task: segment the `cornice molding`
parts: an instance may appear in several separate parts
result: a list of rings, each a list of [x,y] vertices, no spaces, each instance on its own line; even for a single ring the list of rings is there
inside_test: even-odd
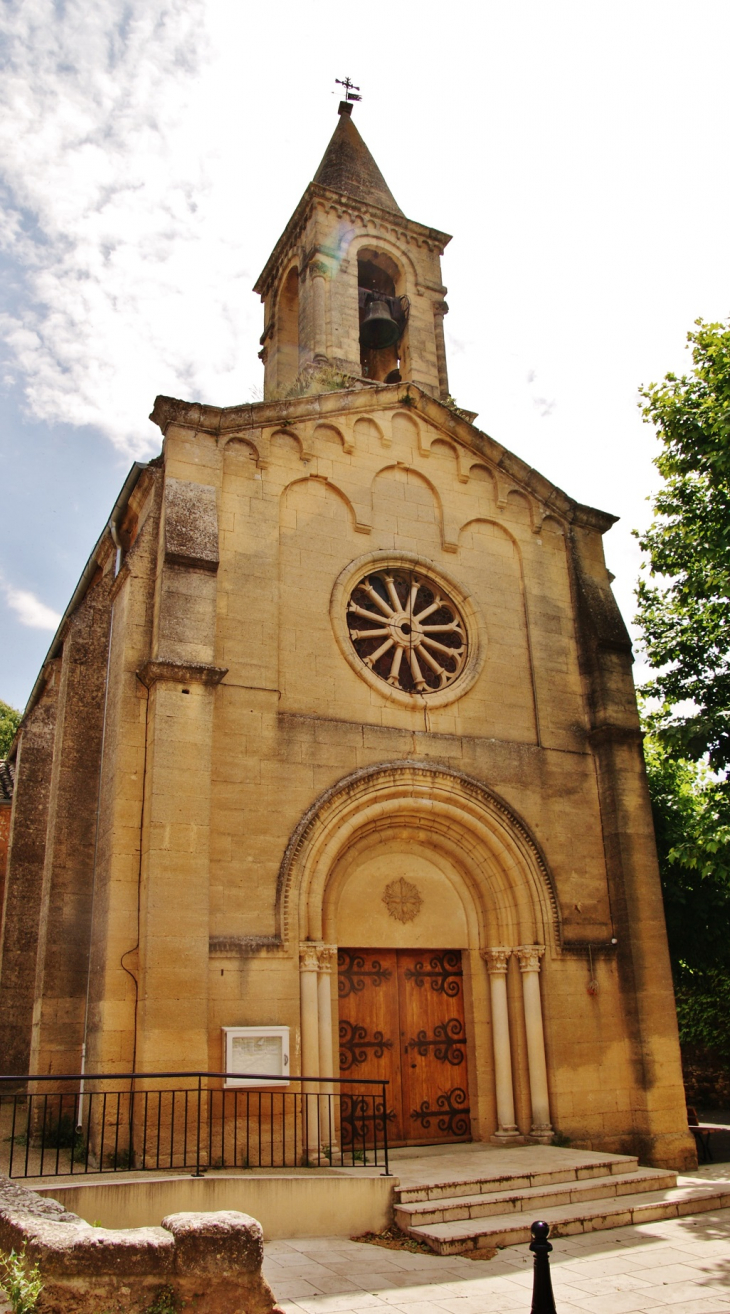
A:
[[[231,957],[238,956],[247,957],[268,952],[273,952],[281,956],[285,948],[279,936],[251,936],[210,936],[209,941],[209,955],[219,957]],[[284,952],[284,956],[289,957],[288,953]]]
[[[218,686],[227,673],[228,668],[221,668],[203,663],[180,663],[163,660],[148,660],[136,673],[139,680],[148,690],[155,683],[159,681],[185,684],[190,683],[198,683],[207,686]]]

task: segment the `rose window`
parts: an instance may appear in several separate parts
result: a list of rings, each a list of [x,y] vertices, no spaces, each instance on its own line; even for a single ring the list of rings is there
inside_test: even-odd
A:
[[[467,642],[465,626],[457,608],[439,585],[415,571],[380,569],[367,574],[352,591],[347,610],[347,618],[350,638],[359,657],[372,671],[390,685],[406,693],[428,694],[443,689],[454,681],[463,669],[467,654]]]

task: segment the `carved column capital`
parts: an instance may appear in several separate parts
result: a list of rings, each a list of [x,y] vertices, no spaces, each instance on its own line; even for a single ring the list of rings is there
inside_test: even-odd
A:
[[[337,960],[337,946],[325,944],[317,949],[318,961],[318,969],[321,973],[330,974],[336,966]]]
[[[481,955],[486,963],[489,974],[502,974],[507,972],[508,961],[512,951],[509,947],[493,947],[481,950]]]
[[[311,278],[319,277],[324,278],[329,278],[331,272],[329,267],[324,261],[315,259],[311,261],[307,267],[307,272]]]
[[[319,954],[322,947],[321,944],[310,942],[301,943],[299,948],[300,968],[300,972],[317,972],[319,969]]]
[[[514,951],[518,959],[521,972],[539,972],[540,968],[540,960],[545,952],[545,945],[525,945],[517,947]]]

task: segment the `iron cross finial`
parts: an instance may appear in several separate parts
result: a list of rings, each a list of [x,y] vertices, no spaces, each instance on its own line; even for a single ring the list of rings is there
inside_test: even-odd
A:
[[[345,96],[346,102],[356,102],[361,101],[362,97],[359,93],[361,89],[354,84],[348,76],[344,79],[335,79],[336,83],[345,88]]]

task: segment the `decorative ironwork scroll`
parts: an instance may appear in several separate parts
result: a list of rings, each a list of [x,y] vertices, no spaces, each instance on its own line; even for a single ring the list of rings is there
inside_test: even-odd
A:
[[[339,1026],[340,1051],[339,1060],[340,1070],[345,1071],[368,1061],[368,1051],[372,1051],[373,1058],[383,1058],[386,1049],[393,1049],[393,1040],[385,1039],[382,1031],[374,1031],[372,1040],[368,1040],[368,1031],[364,1026],[341,1019]]]
[[[343,1148],[382,1142],[384,1137],[385,1121],[391,1123],[396,1119],[394,1110],[388,1109],[384,1118],[382,1097],[354,1094],[342,1094],[340,1101],[340,1111],[341,1143]]]
[[[457,1087],[437,1097],[435,1109],[429,1106],[428,1100],[423,1101],[418,1109],[411,1112],[410,1118],[419,1123],[424,1131],[430,1131],[432,1120],[436,1119],[436,1125],[439,1132],[456,1137],[467,1136],[470,1131],[470,1109],[467,1105],[467,1094],[463,1088]]]
[[[415,1039],[410,1039],[405,1047],[407,1051],[414,1050],[422,1057],[427,1057],[429,1049],[433,1049],[433,1055],[436,1060],[458,1066],[464,1061],[464,1050],[462,1046],[467,1042],[461,1021],[457,1018],[450,1018],[444,1023],[436,1024],[433,1037],[429,1038],[425,1030],[419,1031]]]
[[[381,986],[384,981],[389,981],[392,975],[391,968],[383,967],[380,962],[374,959],[370,960],[370,967],[366,967],[366,957],[346,950],[338,950],[338,993],[340,998],[345,998],[352,994],[361,993],[368,981],[376,988]]]
[[[405,979],[414,983],[417,987],[422,988],[426,980],[430,980],[431,989],[435,992],[442,993],[451,998],[455,998],[460,994],[463,975],[460,951],[447,951],[442,954],[431,956],[427,970],[422,961],[417,962],[414,967],[405,969]]]

